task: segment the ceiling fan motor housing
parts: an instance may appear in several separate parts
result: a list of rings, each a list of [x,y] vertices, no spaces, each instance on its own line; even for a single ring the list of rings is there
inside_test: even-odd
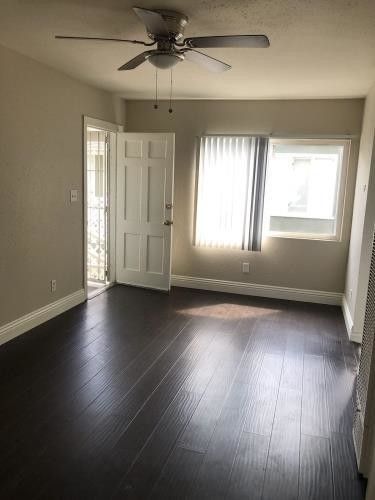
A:
[[[188,17],[181,13],[173,11],[161,9],[155,9],[155,12],[157,12],[162,16],[165,23],[171,36],[175,41],[180,41],[183,37],[185,28],[188,22]],[[160,39],[160,35],[155,34],[148,32],[148,36],[153,40],[157,40]]]

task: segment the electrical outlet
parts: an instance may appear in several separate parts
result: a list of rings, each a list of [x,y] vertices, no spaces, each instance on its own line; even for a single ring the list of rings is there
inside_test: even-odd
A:
[[[250,272],[249,263],[247,262],[243,262],[242,265],[242,272],[244,273],[248,273]]]
[[[56,292],[57,286],[57,281],[55,280],[51,280],[50,284],[51,286],[51,291],[52,293]]]
[[[71,189],[70,192],[70,202],[73,203],[78,201],[78,190],[76,189]]]

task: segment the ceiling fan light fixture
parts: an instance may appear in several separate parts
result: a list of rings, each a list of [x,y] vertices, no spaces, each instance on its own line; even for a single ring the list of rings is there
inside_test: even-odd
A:
[[[266,48],[270,46],[269,38],[265,35],[227,35],[203,36],[184,38],[184,29],[188,22],[187,16],[178,12],[167,10],[151,10],[133,6],[133,11],[144,24],[151,42],[127,39],[85,36],[68,36],[56,35],[54,38],[76,40],[92,40],[138,44],[148,47],[156,45],[156,50],[147,50],[137,55],[117,69],[121,71],[133,70],[148,60],[155,67],[159,69],[172,69],[177,63],[186,59],[201,66],[210,71],[217,73],[229,70],[232,66],[197,50],[201,48],[223,48],[227,47],[238,48]]]
[[[176,64],[184,59],[183,54],[173,53],[160,53],[156,52],[149,55],[147,59],[154,66],[159,69],[169,69],[176,65]]]

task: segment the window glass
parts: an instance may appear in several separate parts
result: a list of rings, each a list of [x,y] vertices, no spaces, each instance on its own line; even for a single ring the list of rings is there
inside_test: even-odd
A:
[[[307,237],[320,237],[330,239],[338,239],[341,227],[342,210],[345,180],[344,175],[348,145],[348,141],[334,141],[330,144],[326,141],[288,140],[275,140],[270,142],[267,172],[264,228],[272,235],[284,235]]]

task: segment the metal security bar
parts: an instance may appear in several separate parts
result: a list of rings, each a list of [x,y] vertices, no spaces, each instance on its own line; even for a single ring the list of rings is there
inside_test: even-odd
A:
[[[89,128],[87,131],[87,279],[90,281],[96,281],[105,283],[107,279],[107,257],[108,225],[108,187],[107,183],[108,159],[108,132]]]

